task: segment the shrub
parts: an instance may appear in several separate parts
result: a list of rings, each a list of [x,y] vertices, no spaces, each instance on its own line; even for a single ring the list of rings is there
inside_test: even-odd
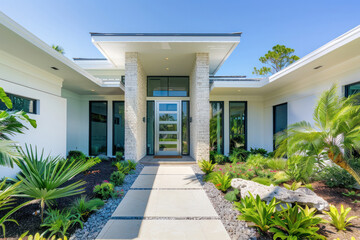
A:
[[[292,179],[285,173],[287,172],[282,171],[278,171],[278,173],[277,171],[273,177],[275,185],[276,183],[277,185],[288,181]]]
[[[72,150],[68,152],[68,156],[67,157],[68,159],[81,160],[86,160],[86,156],[83,152],[76,150]]]
[[[124,173],[125,175],[129,174],[130,170],[128,164],[124,162],[117,162],[116,164],[115,162],[115,167],[117,168],[119,172]]]
[[[44,227],[48,229],[43,233],[44,235],[48,233],[50,233],[49,237],[56,236],[60,235],[61,237],[65,237],[68,229],[77,223],[79,223],[82,229],[83,225],[83,224],[80,219],[80,215],[78,214],[74,214],[69,210],[63,210],[61,211],[57,209],[50,209],[46,211],[46,216],[43,223],[42,222],[41,227]]]
[[[267,185],[265,186],[270,186],[271,184],[275,185],[274,184],[271,180],[272,179],[260,177],[256,177],[252,179],[251,180],[260,184]]]
[[[229,159],[230,159],[230,161],[234,163],[241,162],[245,162],[250,153],[250,152],[242,148],[234,148],[232,151],[232,152]]]
[[[99,209],[103,206],[104,206],[104,202],[100,199],[96,198],[94,199],[88,200],[86,196],[81,196],[81,197],[76,199],[73,203],[71,207],[71,211],[75,214],[79,214],[82,220],[90,215],[90,213],[95,211]]]
[[[116,186],[118,186],[122,185],[124,181],[125,175],[124,173],[118,171],[114,171],[111,175],[110,177],[110,181]]]
[[[240,202],[235,202],[233,203],[234,207],[234,209],[238,210],[241,213],[245,211],[246,209],[250,209],[254,208],[255,204],[254,206],[254,201],[249,197],[243,197],[245,198],[241,198]]]
[[[298,182],[302,181],[303,182],[309,182],[311,178],[313,176],[316,169],[315,164],[317,161],[314,157],[310,156],[309,157],[307,156],[293,155],[288,158],[287,163],[288,168],[286,172],[291,178],[292,179]]]
[[[347,226],[351,225],[350,221],[356,218],[359,218],[356,216],[352,216],[348,218],[346,218],[346,217],[351,210],[351,208],[350,207],[345,209],[343,205],[341,205],[340,213],[334,205],[330,205],[330,211],[328,212],[324,211],[331,219],[330,221],[326,221],[329,223],[333,225],[340,231],[340,230],[344,230],[345,231]]]
[[[248,166],[256,168],[257,167],[262,169],[266,168],[267,163],[268,159],[260,154],[253,155],[251,154],[247,159],[246,163]]]
[[[352,188],[356,181],[354,177],[350,175],[347,171],[339,167],[335,166],[328,166],[323,169],[320,173],[320,179],[324,181],[327,186],[332,187],[337,187]]]
[[[239,200],[238,195],[241,192],[237,189],[234,189],[234,190],[227,193],[224,198],[229,201],[231,202],[235,202]]]
[[[211,151],[210,150],[209,159],[211,162],[215,162],[215,156],[217,152],[215,151]]]
[[[221,164],[225,163],[225,156],[221,154],[215,154],[214,159],[215,157],[215,161],[217,164]]]
[[[267,149],[266,151],[264,148],[250,148],[250,154],[255,155],[259,154],[265,157],[269,156],[268,155]]]
[[[209,173],[213,172],[213,170],[216,165],[216,163],[214,163],[214,164],[209,161],[203,160],[204,161],[200,161],[199,164],[199,165],[201,169],[205,174],[209,174]]]
[[[122,161],[123,157],[123,152],[119,151],[117,151],[115,155],[116,157],[116,161],[119,161],[117,162]]]
[[[109,161],[110,158],[108,156],[101,154],[102,155],[98,155],[97,158],[99,158],[102,162],[105,161]]]
[[[211,179],[212,183],[214,184],[216,188],[224,192],[226,192],[228,188],[232,187],[231,186],[231,178],[229,174],[227,173],[224,174],[219,172],[214,172]]]
[[[105,180],[106,181],[102,181],[104,182],[95,186],[93,191],[96,196],[102,199],[109,199],[111,197],[115,196],[114,189],[114,185],[111,183]]]
[[[132,170],[136,170],[137,163],[135,161],[131,160],[127,160],[127,164],[129,168],[130,172]]]
[[[290,205],[286,204],[287,208],[285,210],[281,205],[282,211],[275,214],[272,220],[271,228],[268,230],[274,234],[273,239],[327,239],[324,237],[316,233],[320,229],[316,225],[323,221],[320,217],[314,216],[315,211],[310,212],[310,211],[307,212],[296,204],[294,207],[290,207]]]
[[[256,200],[250,192],[250,197],[244,197],[246,198],[250,198],[244,201],[248,203],[248,206],[244,207],[243,206],[239,207],[235,204],[235,209],[239,210],[242,214],[237,218],[240,220],[251,222],[253,222],[257,228],[258,227],[262,232],[267,232],[270,228],[271,222],[272,224],[272,219],[276,210],[276,205],[279,203],[277,203],[275,198],[272,199],[269,204],[268,204],[260,199],[259,195],[256,195]]]
[[[275,170],[286,170],[287,166],[287,163],[285,159],[277,158],[272,158],[268,160],[266,164],[268,168]]]
[[[28,233],[28,231],[23,234],[22,234],[18,240],[26,240],[24,239],[31,240],[67,240],[69,239],[65,236],[62,238],[56,238],[56,236],[52,236],[51,238],[47,238],[43,237],[43,234],[36,233],[35,235],[27,235]]]

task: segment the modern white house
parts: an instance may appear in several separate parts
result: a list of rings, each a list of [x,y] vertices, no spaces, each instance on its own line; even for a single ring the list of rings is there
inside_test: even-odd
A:
[[[339,96],[351,94],[360,90],[360,25],[312,52],[286,68],[267,78],[251,79],[239,76],[216,76],[217,72],[240,43],[241,33],[210,34],[184,33],[91,33],[91,41],[105,57],[100,59],[76,58],[72,61],[56,51],[5,15],[0,12],[0,84],[14,101],[15,108],[24,109],[39,124],[36,129],[30,129],[24,134],[15,136],[14,140],[22,144],[28,143],[44,149],[49,154],[66,156],[69,150],[79,150],[91,156],[102,154],[113,156],[118,151],[124,151],[126,159],[140,160],[146,156],[160,155],[189,156],[195,160],[208,159],[210,149],[227,155],[235,148],[264,148],[269,151],[273,150],[273,134],[284,129],[287,125],[303,120],[312,122],[313,107],[320,94],[336,82],[339,87]]]

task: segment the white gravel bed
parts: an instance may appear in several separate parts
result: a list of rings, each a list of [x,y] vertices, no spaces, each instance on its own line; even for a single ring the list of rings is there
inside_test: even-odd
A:
[[[73,240],[82,240],[86,239],[88,240],[95,239],[110,218],[112,214],[120,203],[124,197],[120,198],[114,199],[110,198],[103,207],[95,213],[91,215],[89,219],[84,224],[83,229],[77,229],[70,239]],[[122,188],[124,191],[124,196],[127,192],[140,173],[144,166],[141,164],[137,164],[136,169],[134,174],[126,175],[125,180],[123,185],[115,188],[115,189],[120,191]]]

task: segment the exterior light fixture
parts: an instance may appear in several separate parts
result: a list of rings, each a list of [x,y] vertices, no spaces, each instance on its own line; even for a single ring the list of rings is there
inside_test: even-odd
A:
[[[52,66],[51,69],[56,70],[60,70],[56,67]]]
[[[321,65],[318,66],[314,68],[316,70],[322,67]]]
[[[142,119],[145,124],[146,119],[144,116],[143,119]]]

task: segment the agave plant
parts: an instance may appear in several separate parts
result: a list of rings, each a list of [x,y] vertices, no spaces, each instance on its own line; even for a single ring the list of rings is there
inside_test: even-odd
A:
[[[97,158],[93,159],[74,161],[70,161],[67,159],[62,160],[60,157],[49,157],[51,156],[44,157],[44,151],[43,149],[41,155],[38,155],[37,148],[34,149],[26,145],[26,153],[21,149],[22,161],[18,161],[18,166],[21,170],[20,174],[17,175],[18,179],[23,182],[19,185],[20,196],[32,198],[40,202],[41,218],[43,221],[43,216],[45,205],[49,205],[54,200],[59,198],[66,197],[83,193],[85,181],[80,180],[65,186],[62,185],[78,174],[86,170],[100,162]]]
[[[13,167],[15,160],[20,156],[16,150],[15,145],[16,147],[16,142],[10,140],[10,137],[18,133],[22,134],[24,130],[28,129],[22,122],[28,122],[32,127],[36,128],[36,121],[32,119],[23,111],[12,111],[13,105],[10,99],[6,94],[3,88],[0,87],[0,100],[4,103],[8,110],[0,110],[0,165]]]
[[[360,151],[360,105],[358,105],[359,93],[346,98],[342,98],[337,95],[337,88],[335,84],[330,90],[324,92],[318,101],[314,111],[314,125],[304,121],[290,125],[286,131],[277,138],[277,155],[289,155],[316,156],[320,153],[324,153],[332,162],[349,172],[356,180],[360,185],[360,174],[353,169],[349,163],[351,160],[351,151]]]

